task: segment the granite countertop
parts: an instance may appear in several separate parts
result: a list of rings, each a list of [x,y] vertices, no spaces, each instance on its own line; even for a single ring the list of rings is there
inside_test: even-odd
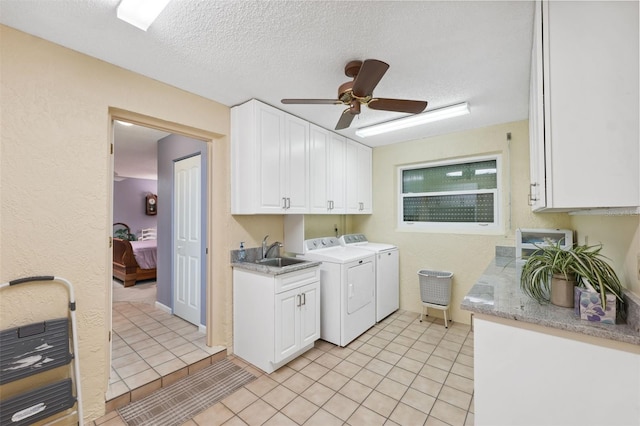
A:
[[[640,322],[638,318],[640,314],[640,298],[630,293],[625,294],[628,314],[626,323],[613,325],[600,324],[579,319],[574,313],[573,308],[564,308],[549,304],[543,306],[523,293],[520,288],[515,258],[496,257],[464,298],[461,304],[462,309],[476,313],[499,317],[574,332],[591,336],[640,345]]]
[[[275,267],[247,261],[241,262],[238,261],[230,263],[232,267],[242,269],[249,271],[272,275],[280,275],[318,266],[322,263],[318,261],[307,261],[293,265],[282,267]]]
[[[262,257],[261,248],[247,248],[245,251],[245,261],[240,260],[240,250],[232,250],[230,253],[230,262],[232,267],[254,272],[272,275],[280,275],[319,266],[322,263],[318,261],[305,261],[302,263],[281,267],[269,266],[257,263],[255,262]],[[296,257],[294,256],[285,256],[288,257]]]

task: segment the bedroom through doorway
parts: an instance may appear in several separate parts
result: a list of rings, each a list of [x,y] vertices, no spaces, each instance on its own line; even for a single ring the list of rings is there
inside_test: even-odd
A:
[[[221,348],[206,346],[204,305],[201,316],[188,322],[174,315],[172,265],[173,211],[171,207],[172,191],[173,171],[167,172],[166,162],[173,168],[173,162],[196,151],[206,159],[208,143],[165,131],[117,120],[113,121],[113,169],[114,173],[112,207],[114,227],[114,265],[110,300],[112,316],[111,364],[107,402],[130,395],[133,390],[199,362],[219,352]],[[193,296],[203,300],[206,293],[206,256],[200,274],[195,274],[197,294]],[[198,227],[206,235],[207,202],[203,202]],[[120,251],[130,250],[128,265],[116,266],[121,255]],[[134,248],[138,244],[145,249],[135,255]],[[205,177],[207,163],[203,161]],[[121,249],[115,244],[126,246]],[[173,149],[179,145],[182,149]]]

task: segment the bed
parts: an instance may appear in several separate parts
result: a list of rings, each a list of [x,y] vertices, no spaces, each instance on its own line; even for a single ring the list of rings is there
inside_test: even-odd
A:
[[[156,279],[157,245],[157,240],[134,241],[130,241],[126,239],[113,238],[113,277],[124,282],[124,287],[130,287],[135,285],[137,281],[152,279]]]

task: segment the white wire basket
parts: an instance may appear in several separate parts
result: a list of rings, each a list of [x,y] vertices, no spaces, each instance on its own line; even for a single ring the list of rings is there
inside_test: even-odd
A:
[[[420,270],[418,273],[419,276],[420,292],[421,299],[423,303],[445,306],[449,305],[451,297],[451,284],[453,273],[446,271]]]

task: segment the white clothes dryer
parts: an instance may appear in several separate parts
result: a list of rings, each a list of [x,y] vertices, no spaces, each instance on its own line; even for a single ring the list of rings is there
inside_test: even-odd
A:
[[[363,234],[348,234],[340,237],[340,241],[343,246],[352,248],[356,248],[370,251],[375,253],[376,281],[376,322],[380,321],[399,309],[399,251],[396,245],[369,242]]]
[[[320,338],[331,343],[344,347],[359,336],[375,325],[375,255],[370,251],[357,248],[342,246],[337,238],[333,237],[320,238],[305,240],[305,253],[297,256],[310,260],[321,261],[320,272],[321,272],[320,311],[321,330]]]

